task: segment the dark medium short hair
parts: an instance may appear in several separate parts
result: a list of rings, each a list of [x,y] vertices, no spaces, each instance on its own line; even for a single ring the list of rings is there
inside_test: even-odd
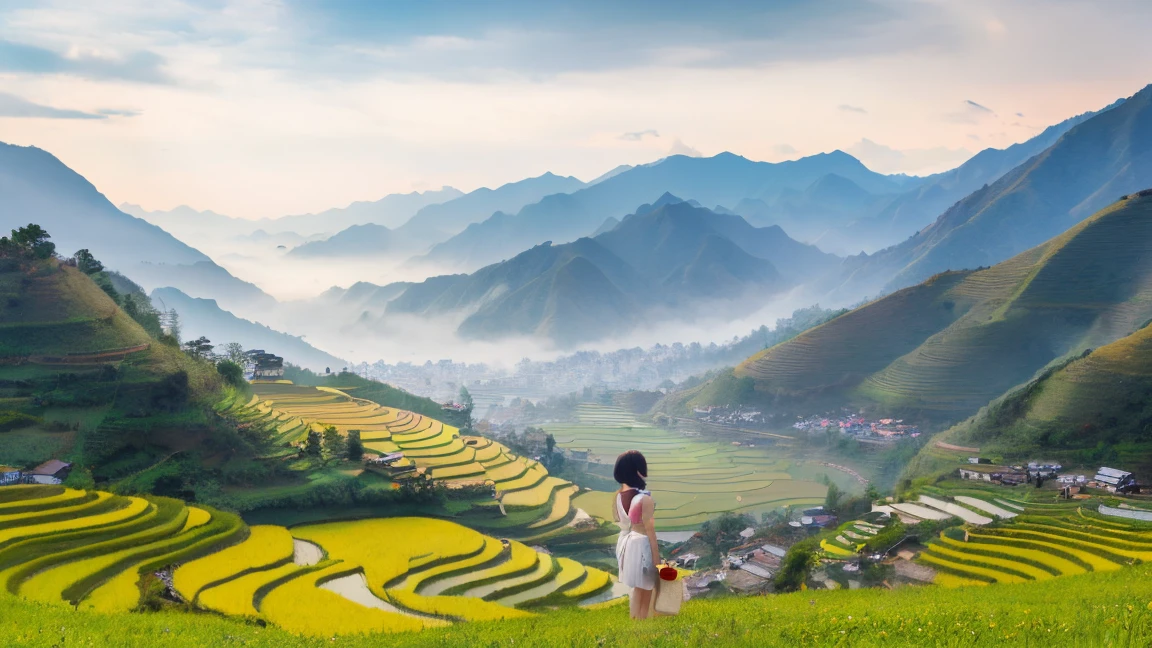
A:
[[[613,476],[618,483],[640,489],[644,489],[647,484],[641,475],[647,475],[648,471],[646,460],[642,453],[637,450],[629,450],[618,456],[614,467]]]

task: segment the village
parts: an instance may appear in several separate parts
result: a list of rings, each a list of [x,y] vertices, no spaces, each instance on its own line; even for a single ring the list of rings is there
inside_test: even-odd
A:
[[[825,432],[832,430],[864,440],[881,441],[894,441],[904,438],[915,438],[920,436],[920,430],[917,425],[909,424],[903,420],[890,418],[868,419],[861,413],[853,413],[845,409],[839,416],[831,415],[818,415],[805,418],[801,417],[791,426],[794,429],[810,433]]]

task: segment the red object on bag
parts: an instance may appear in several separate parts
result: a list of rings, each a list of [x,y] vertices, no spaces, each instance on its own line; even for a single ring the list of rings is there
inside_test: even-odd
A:
[[[663,566],[659,571],[659,575],[662,580],[669,581],[675,581],[678,575],[678,571],[674,568],[670,566]]]

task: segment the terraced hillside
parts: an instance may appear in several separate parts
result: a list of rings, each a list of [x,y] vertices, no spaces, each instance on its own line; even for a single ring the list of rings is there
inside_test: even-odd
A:
[[[106,292],[88,275],[55,259],[28,261],[0,257],[0,419],[6,420],[0,451],[0,464],[29,468],[54,457],[84,466],[97,481],[113,481],[135,474],[148,481],[147,469],[166,457],[193,447],[207,448],[205,440],[212,437],[210,407],[226,388],[214,365],[191,358],[153,336],[119,305],[131,304],[141,321],[149,321],[133,295]]]
[[[297,386],[283,381],[279,383],[259,383],[252,385],[254,396],[245,403],[232,403],[227,411],[242,420],[272,422],[278,431],[277,444],[298,444],[304,441],[310,431],[321,431],[327,426],[334,426],[340,433],[358,430],[366,450],[377,455],[400,453],[404,457],[393,464],[398,468],[414,467],[430,477],[451,487],[470,485],[491,485],[496,497],[477,500],[475,506],[490,513],[469,518],[469,525],[500,530],[503,535],[536,541],[571,532],[569,525],[577,515],[577,508],[572,505],[572,497],[579,489],[569,482],[550,476],[546,468],[537,461],[516,455],[500,443],[482,437],[461,435],[460,430],[435,419],[408,411],[382,407],[372,401],[356,398],[334,388]],[[500,503],[506,515],[496,516],[495,510]]]
[[[727,511],[760,512],[787,505],[810,505],[823,503],[827,487],[816,482],[794,478],[789,471],[795,469],[792,463],[773,452],[769,441],[749,446],[733,446],[723,441],[694,438],[644,424],[623,409],[589,404],[578,405],[580,422],[576,424],[548,424],[543,427],[555,437],[557,446],[573,451],[587,451],[590,471],[609,479],[616,456],[625,450],[637,449],[644,453],[649,465],[649,486],[657,496],[657,528],[663,530],[694,528],[705,521]],[[587,502],[588,511],[611,520],[611,493],[591,493],[579,496],[577,502]]]
[[[946,530],[920,556],[919,560],[937,570],[939,584],[958,585],[1036,581],[1089,572],[1113,571],[1152,559],[1152,523],[1100,514],[1097,500],[1062,502],[1022,499],[1030,493],[958,483],[947,483],[944,488],[926,487],[937,498],[951,500],[950,505],[968,510],[975,515],[995,517],[998,521],[984,525],[973,525]]]
[[[300,634],[320,636],[415,630],[469,620],[489,620],[526,616],[531,609],[609,600],[617,589],[610,575],[565,558],[552,558],[515,541],[495,539],[447,521],[421,518],[396,518],[322,524],[291,529],[274,526],[246,527],[236,515],[156,497],[138,498],[44,486],[16,486],[0,489],[0,584],[6,592],[36,601],[108,612],[127,612],[140,606],[144,592],[154,593],[161,584],[153,573],[173,566],[171,584],[180,597],[197,607],[232,616],[260,619]]]
[[[1007,395],[980,415],[956,426],[941,437],[958,444],[982,447],[983,452],[1018,458],[1042,448],[1044,453],[1067,463],[1093,462],[1120,463],[1142,473],[1152,469],[1152,444],[1147,435],[1147,426],[1152,417],[1152,328],[1145,326],[1134,333],[1045,373],[1037,380]],[[939,467],[948,468],[948,457],[936,457],[942,453],[924,452],[914,468],[917,473],[930,473]]]
[[[836,407],[849,403],[886,413],[943,421],[959,421],[1011,388],[1025,382],[1051,362],[1114,341],[1133,332],[1152,317],[1152,195],[1133,195],[1108,207],[1058,237],[995,266],[983,270],[946,273],[866,305],[749,358],[736,369],[736,376],[754,381],[754,400],[810,412],[813,406]]]

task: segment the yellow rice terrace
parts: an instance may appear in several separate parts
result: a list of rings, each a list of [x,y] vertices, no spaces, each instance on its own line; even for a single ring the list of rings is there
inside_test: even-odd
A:
[[[590,604],[615,598],[617,591],[609,574],[565,558],[554,558],[514,540],[496,539],[447,521],[422,518],[395,518],[327,523],[287,529],[276,526],[247,526],[235,515],[160,497],[125,497],[53,486],[11,486],[0,490],[0,584],[5,592],[36,602],[106,612],[126,612],[155,605],[160,594],[168,589],[192,608],[273,624],[298,635],[315,636],[420,630],[461,622],[526,617],[541,609]]]
[[[330,427],[344,435],[359,434],[368,458],[366,466],[388,479],[400,480],[423,476],[450,488],[479,487],[491,494],[476,499],[470,504],[481,513],[470,525],[498,530],[501,535],[535,543],[573,533],[572,524],[580,513],[579,487],[550,475],[541,462],[517,455],[501,444],[485,437],[462,435],[458,428],[416,413],[380,405],[333,388],[298,386],[286,381],[254,383],[250,400],[221,403],[221,410],[240,421],[267,424],[276,430],[275,443],[291,447],[302,444],[311,432],[321,432]]]

